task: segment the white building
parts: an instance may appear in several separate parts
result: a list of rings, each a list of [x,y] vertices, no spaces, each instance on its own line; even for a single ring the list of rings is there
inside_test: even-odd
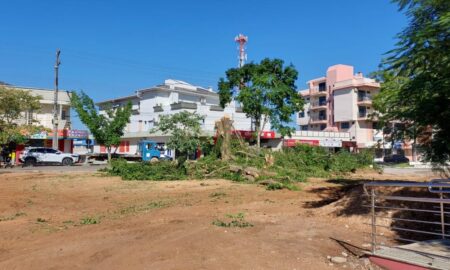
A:
[[[113,149],[113,152],[127,154],[138,154],[138,142],[144,139],[151,139],[159,143],[165,143],[168,137],[161,134],[160,135],[150,134],[151,129],[157,126],[161,115],[174,114],[181,111],[195,112],[204,117],[202,124],[202,131],[205,136],[214,136],[214,130],[215,122],[226,115],[232,120],[236,130],[249,131],[252,129],[251,119],[246,117],[241,108],[236,107],[232,104],[223,108],[219,104],[219,95],[210,88],[209,89],[192,85],[183,81],[168,79],[163,84],[144,89],[138,90],[133,94],[128,96],[98,102],[101,111],[107,106],[118,106],[126,104],[128,102],[132,102],[132,115],[120,145],[117,149]],[[95,145],[94,152],[98,153],[102,153],[106,152],[105,148],[99,145]],[[271,125],[267,125],[264,130],[269,131]]]

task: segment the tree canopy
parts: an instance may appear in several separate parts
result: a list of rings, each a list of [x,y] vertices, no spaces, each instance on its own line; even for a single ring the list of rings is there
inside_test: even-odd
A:
[[[0,86],[0,145],[3,145],[11,143],[23,143],[27,140],[27,136],[40,130],[42,127],[33,124],[33,118],[28,122],[24,122],[26,112],[35,111],[40,110],[40,96],[34,96],[28,91],[18,89],[8,88],[4,86]]]
[[[108,154],[108,161],[111,161],[111,148],[120,144],[121,138],[124,134],[124,129],[130,120],[132,105],[130,101],[122,106],[114,107],[106,105],[102,114],[97,109],[92,99],[88,95],[83,92],[80,93],[72,92],[71,102],[73,109],[77,112],[82,123],[86,125],[95,139],[97,143],[106,147]]]
[[[201,121],[205,118],[193,112],[183,111],[170,115],[161,115],[158,126],[151,131],[153,133],[159,131],[170,136],[166,144],[168,148],[178,151],[183,157],[193,153],[198,149],[202,143],[200,139],[201,131]]]
[[[433,135],[421,141],[421,147],[424,151],[426,160],[436,163],[444,163],[450,159],[450,27],[450,0],[393,0],[399,5],[399,9],[405,12],[410,21],[405,29],[398,34],[398,41],[395,48],[387,53],[387,58],[383,60],[379,77],[382,81],[381,91],[375,101],[374,107],[381,112],[382,120],[387,121],[397,120],[410,125],[413,123],[416,130],[423,133],[417,135],[423,137],[428,133]]]
[[[303,109],[303,100],[297,92],[295,83],[298,73],[293,65],[284,66],[283,60],[265,58],[259,64],[251,63],[245,65],[240,68],[232,68],[226,71],[226,79],[220,78],[218,85],[221,106],[224,107],[231,102],[233,98],[242,104],[242,108],[244,113],[254,121],[257,138],[257,145],[260,146],[260,132],[264,129],[266,124],[270,123],[271,127],[278,131],[283,135],[290,135],[293,129],[288,125],[293,114]]]

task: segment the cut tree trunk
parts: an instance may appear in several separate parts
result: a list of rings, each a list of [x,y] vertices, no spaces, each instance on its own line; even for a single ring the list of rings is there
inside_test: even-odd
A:
[[[231,137],[232,121],[230,118],[226,117],[222,117],[219,121],[216,122],[217,134],[219,138],[219,135],[222,139],[222,143],[220,147],[221,155],[222,160],[230,160],[231,158]]]
[[[110,163],[111,159],[111,147],[107,147],[107,155],[108,163]]]

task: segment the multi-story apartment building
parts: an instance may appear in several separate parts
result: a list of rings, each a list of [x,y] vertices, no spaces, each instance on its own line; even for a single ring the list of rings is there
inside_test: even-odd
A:
[[[52,137],[53,119],[54,90],[28,87],[23,87],[7,85],[3,86],[10,91],[15,91],[20,90],[27,91],[32,95],[40,97],[40,109],[34,111],[22,112],[22,118],[17,121],[18,124],[36,125],[44,127],[41,132],[31,135],[29,140],[27,143],[28,146],[39,146],[52,147]],[[71,130],[70,105],[70,92],[60,90],[58,96],[58,103],[59,122],[58,124],[59,150],[66,152],[72,152],[73,148],[73,138],[87,138],[89,132],[81,130]],[[18,158],[25,145],[19,145],[16,149],[17,154],[16,155]]]
[[[354,143],[356,148],[368,148],[373,146],[380,140],[382,140],[382,133],[377,127],[377,119],[371,116],[373,112],[372,97],[379,92],[380,84],[372,79],[364,77],[361,73],[355,74],[352,66],[339,64],[329,67],[325,76],[308,81],[308,88],[299,92],[304,98],[306,102],[304,110],[298,113],[297,118],[297,122],[300,131],[309,131],[340,132],[349,133],[349,140]]]
[[[168,115],[183,111],[195,112],[204,117],[202,124],[202,133],[206,136],[213,136],[214,132],[215,122],[226,115],[232,120],[235,129],[245,133],[253,129],[251,119],[247,118],[241,107],[236,107],[233,102],[224,108],[219,105],[219,95],[213,89],[196,86],[190,84],[182,81],[169,79],[165,80],[164,84],[138,90],[133,94],[128,96],[106,100],[97,103],[102,111],[108,106],[120,106],[130,102],[132,103],[132,115],[129,123],[125,129],[125,133],[121,143],[116,150],[117,153],[132,154],[138,154],[138,142],[144,139],[151,139],[162,144],[167,140],[168,136],[161,134],[149,133],[153,128],[157,126],[161,115]],[[267,138],[275,137],[274,132],[270,132],[270,124],[265,127],[262,137]],[[94,148],[94,152],[98,153],[105,152],[105,148],[97,144]]]

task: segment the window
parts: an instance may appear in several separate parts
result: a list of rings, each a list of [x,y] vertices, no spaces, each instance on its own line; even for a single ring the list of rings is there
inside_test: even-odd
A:
[[[350,123],[348,122],[342,122],[341,125],[341,129],[349,129],[350,127]]]
[[[66,111],[64,110],[62,110],[61,115],[61,120],[66,120]]]
[[[320,130],[324,130],[326,127],[326,125],[325,124],[321,124],[320,126]]]
[[[367,113],[367,108],[362,106],[360,106],[359,109],[359,117],[366,117]]]
[[[32,110],[28,111],[28,113],[27,124],[30,125],[33,123],[33,110]]]
[[[326,120],[326,111],[325,110],[321,110],[320,112],[319,110],[319,120]]]
[[[48,148],[44,150],[47,151],[45,152],[51,154],[55,154],[59,151],[52,149]]]
[[[320,85],[318,87],[320,92],[321,91],[326,91],[326,84],[327,83],[323,82],[318,84]]]
[[[372,122],[372,128],[377,130],[382,129],[382,125],[379,124],[379,122]]]
[[[308,129],[308,125],[301,125],[300,128],[300,130],[305,131],[309,130]]]
[[[304,118],[305,116],[305,111],[304,110],[300,112],[299,111],[298,117],[300,118]]]
[[[319,106],[323,106],[326,105],[326,97],[319,97]]]

